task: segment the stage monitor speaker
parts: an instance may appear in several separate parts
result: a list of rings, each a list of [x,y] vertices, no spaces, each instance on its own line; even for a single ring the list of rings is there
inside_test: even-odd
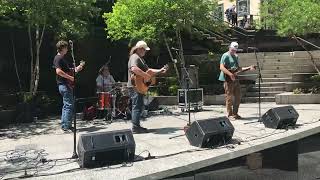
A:
[[[223,145],[228,143],[232,138],[234,132],[234,128],[233,126],[227,117],[221,117],[217,118],[213,118],[202,120],[197,120],[193,122],[186,132],[186,135],[189,141],[192,146],[202,147],[213,147]]]
[[[266,127],[276,129],[284,129],[288,127],[289,126],[294,126],[299,116],[299,115],[293,106],[284,106],[282,107],[278,107],[270,109],[263,115],[261,119],[265,126]]]
[[[135,142],[131,130],[127,129],[125,130],[111,131],[107,132],[103,132],[84,134],[80,135],[77,148],[78,152],[79,160],[80,167],[100,167],[105,165],[109,165],[116,164],[124,162],[129,162],[134,160],[135,152]]]

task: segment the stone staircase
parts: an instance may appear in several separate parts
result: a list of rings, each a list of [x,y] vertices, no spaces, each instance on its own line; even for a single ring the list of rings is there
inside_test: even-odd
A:
[[[275,95],[286,92],[286,85],[292,81],[292,73],[300,73],[315,72],[311,65],[310,58],[308,54],[302,51],[293,52],[266,52],[257,54],[261,69],[262,83],[260,84],[261,90],[260,92],[261,102],[275,102]],[[258,102],[259,98],[259,92],[258,79],[256,79],[255,84],[247,86],[247,91],[242,98],[242,102],[252,102],[250,103]],[[245,53],[239,54],[240,62],[240,66],[247,66],[252,64],[256,64],[256,61],[254,53]],[[243,74],[243,76],[252,76],[257,77],[258,72],[256,71],[254,72],[248,72]]]

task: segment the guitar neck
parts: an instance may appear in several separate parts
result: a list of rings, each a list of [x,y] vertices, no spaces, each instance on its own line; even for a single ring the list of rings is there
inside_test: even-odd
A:
[[[233,70],[235,69],[229,69],[230,72],[234,74],[239,74],[237,73],[245,72],[251,69],[250,68],[249,66],[248,68],[241,70],[243,69],[239,69]]]

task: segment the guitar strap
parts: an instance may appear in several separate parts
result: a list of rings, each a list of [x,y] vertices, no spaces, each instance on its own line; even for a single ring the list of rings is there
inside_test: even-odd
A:
[[[233,73],[237,71],[239,67],[239,65],[238,61],[237,56],[235,58],[231,56],[233,55],[229,54],[229,57],[227,61],[226,62],[226,69],[227,69]],[[230,58],[233,58],[235,61],[236,67],[237,67],[235,71],[231,69],[231,65]],[[228,76],[229,75],[227,75],[224,73],[225,78],[228,83],[230,80]]]
[[[147,70],[149,68],[147,64],[145,63],[144,59],[140,58],[139,57],[139,61],[143,64],[142,65],[146,67]],[[129,71],[130,71],[133,76],[134,74],[134,73],[131,69],[130,67]],[[139,68],[142,70],[142,69],[140,66]]]

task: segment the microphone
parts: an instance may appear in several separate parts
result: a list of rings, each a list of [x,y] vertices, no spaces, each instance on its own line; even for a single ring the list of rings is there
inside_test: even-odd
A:
[[[72,40],[69,40],[69,44],[72,45],[73,44]]]
[[[254,50],[258,50],[258,48],[254,47],[248,47],[248,49]]]
[[[179,49],[172,47],[171,48],[172,50],[179,51]]]

